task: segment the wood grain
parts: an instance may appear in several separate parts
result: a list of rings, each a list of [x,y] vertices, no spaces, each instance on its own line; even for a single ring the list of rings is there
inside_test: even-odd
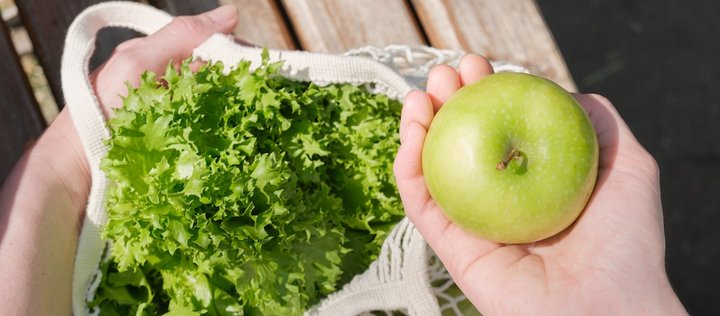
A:
[[[21,18],[31,38],[34,51],[41,65],[48,80],[49,85],[59,107],[63,107],[62,89],[60,81],[60,61],[66,32],[71,22],[82,10],[91,5],[104,1],[98,0],[75,0],[71,1],[61,0],[15,0]],[[115,46],[124,41],[140,35],[136,32],[126,29],[115,28],[111,29],[101,30],[96,46],[96,51],[91,63],[91,68],[98,66],[109,57]]]
[[[259,46],[276,49],[293,49],[297,48],[287,25],[281,13],[278,3],[274,0],[155,0],[151,0],[149,3],[174,15],[192,15],[199,14],[225,4],[232,4],[237,8],[238,16],[238,24],[233,33],[240,41]]]
[[[171,14],[176,16],[181,15],[195,15],[215,8],[219,6],[218,0],[149,0],[148,3]]]
[[[296,44],[292,34],[283,16],[280,5],[275,0],[220,0],[220,4],[232,4],[236,6],[238,11],[239,21],[237,26],[234,31],[234,35],[243,41],[259,46],[274,49],[279,49],[290,50],[300,48]]]
[[[41,134],[45,127],[45,123],[14,47],[11,41],[8,29],[2,19],[0,19],[0,75],[0,117],[0,187],[4,181],[14,165],[21,156],[30,142]]]
[[[576,87],[559,50],[534,0],[507,0],[503,1],[487,0],[410,0],[414,6],[423,27],[432,45],[436,47],[462,50],[482,54],[493,60],[507,61],[524,66],[532,72],[553,80],[570,91],[576,91]]]
[[[393,44],[407,44],[412,45],[425,44],[420,27],[417,23],[411,10],[406,2],[402,0],[369,0],[365,1],[347,0],[284,0],[282,1],[303,49],[310,51],[336,53],[363,46],[370,45],[382,47]]]

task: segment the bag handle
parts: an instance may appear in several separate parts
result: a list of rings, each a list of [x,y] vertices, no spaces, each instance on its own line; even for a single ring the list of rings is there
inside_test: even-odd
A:
[[[91,170],[91,188],[87,203],[86,213],[79,239],[75,260],[72,290],[73,315],[88,315],[85,301],[88,295],[92,295],[97,287],[101,278],[97,271],[106,243],[100,238],[101,226],[107,220],[103,203],[108,181],[100,169],[100,162],[107,150],[103,140],[109,138],[109,132],[105,125],[105,119],[89,78],[89,62],[95,47],[95,39],[99,30],[106,27],[126,27],[145,34],[154,33],[172,20],[172,16],[162,11],[136,3],[115,1],[102,3],[88,8],[76,17],[67,32],[61,63],[61,81],[64,95],[71,118],[81,139]]]
[[[123,1],[112,1],[102,3],[89,7],[76,18],[68,30],[61,66],[61,77],[63,90],[73,121],[78,129],[88,131],[90,135],[99,135],[104,136],[91,138],[81,136],[92,168],[98,165],[104,153],[103,137],[108,137],[99,103],[90,83],[88,67],[90,58],[94,50],[97,33],[100,29],[107,27],[122,27],[131,29],[147,35],[155,32],[172,21],[172,16],[165,12],[143,4]],[[270,60],[285,60],[279,73],[291,79],[316,82],[316,84],[349,83],[357,85],[369,84],[393,98],[400,99],[414,87],[394,70],[381,63],[367,58],[313,53],[301,51],[288,51],[270,50]],[[234,42],[231,37],[216,33],[194,50],[194,56],[204,60],[222,61],[228,68],[243,59],[251,61],[254,66],[260,65],[262,48],[239,45]]]
[[[99,173],[99,163],[105,153],[105,147],[102,140],[109,137],[99,103],[89,79],[89,62],[95,47],[97,32],[101,29],[107,27],[122,27],[132,29],[144,34],[154,33],[172,20],[172,16],[162,11],[138,3],[114,1],[92,6],[81,13],[70,26],[68,30],[61,62],[61,78],[64,95],[74,124],[79,131],[91,168],[94,180]]]

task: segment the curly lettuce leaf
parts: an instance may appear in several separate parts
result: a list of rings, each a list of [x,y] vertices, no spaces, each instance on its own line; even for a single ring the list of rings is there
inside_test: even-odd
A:
[[[187,61],[177,71],[169,65],[161,83],[152,72],[143,75],[139,88],[131,88],[123,106],[110,121],[109,151],[101,165],[112,184],[106,199],[108,218],[102,235],[112,242],[110,261],[103,264],[104,277],[95,300],[88,304],[99,307],[104,314],[241,315],[284,315],[299,314],[364,271],[375,258],[386,235],[403,214],[392,174],[392,163],[399,143],[397,134],[400,104],[382,95],[372,95],[362,88],[350,85],[318,86],[312,83],[291,81],[276,74],[281,62],[270,63],[265,53],[262,65],[252,72],[249,61],[242,61],[226,74],[221,63],[209,63],[193,74]]]

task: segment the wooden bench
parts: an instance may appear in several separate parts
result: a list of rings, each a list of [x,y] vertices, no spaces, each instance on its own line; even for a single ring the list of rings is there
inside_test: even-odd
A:
[[[239,23],[235,31],[236,37],[267,48],[300,50],[335,53],[366,45],[383,46],[394,44],[427,45],[483,54],[491,59],[507,61],[524,66],[534,72],[551,79],[570,90],[576,89],[561,56],[534,0],[331,0],[147,0],[150,4],[176,15],[197,14],[226,3],[233,3],[239,11]],[[1,184],[28,144],[42,132],[46,124],[12,43],[6,23],[0,23],[0,138],[0,182]],[[60,108],[64,104],[60,83],[60,61],[65,32],[75,16],[88,6],[102,1],[94,0],[15,0],[22,21],[32,41],[34,51],[47,77],[52,94]],[[127,30],[106,30],[98,44],[98,52],[92,64],[97,65],[106,59],[118,43],[139,35]]]

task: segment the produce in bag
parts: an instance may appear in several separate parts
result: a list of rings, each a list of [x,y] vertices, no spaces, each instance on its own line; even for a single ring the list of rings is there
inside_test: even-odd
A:
[[[392,174],[392,164],[399,144],[398,131],[401,103],[350,84],[319,85],[293,81],[276,74],[283,62],[269,62],[266,50],[260,67],[251,71],[249,61],[242,61],[225,74],[222,62],[205,64],[194,74],[185,60],[177,71],[170,65],[160,82],[154,73],[145,73],[138,88],[129,87],[129,94],[108,124],[112,133],[102,167],[111,183],[106,199],[108,219],[102,234],[109,242],[100,271],[101,282],[87,306],[103,315],[184,314],[224,315],[228,314],[297,315],[363,272],[377,256],[385,236],[404,215]]]

